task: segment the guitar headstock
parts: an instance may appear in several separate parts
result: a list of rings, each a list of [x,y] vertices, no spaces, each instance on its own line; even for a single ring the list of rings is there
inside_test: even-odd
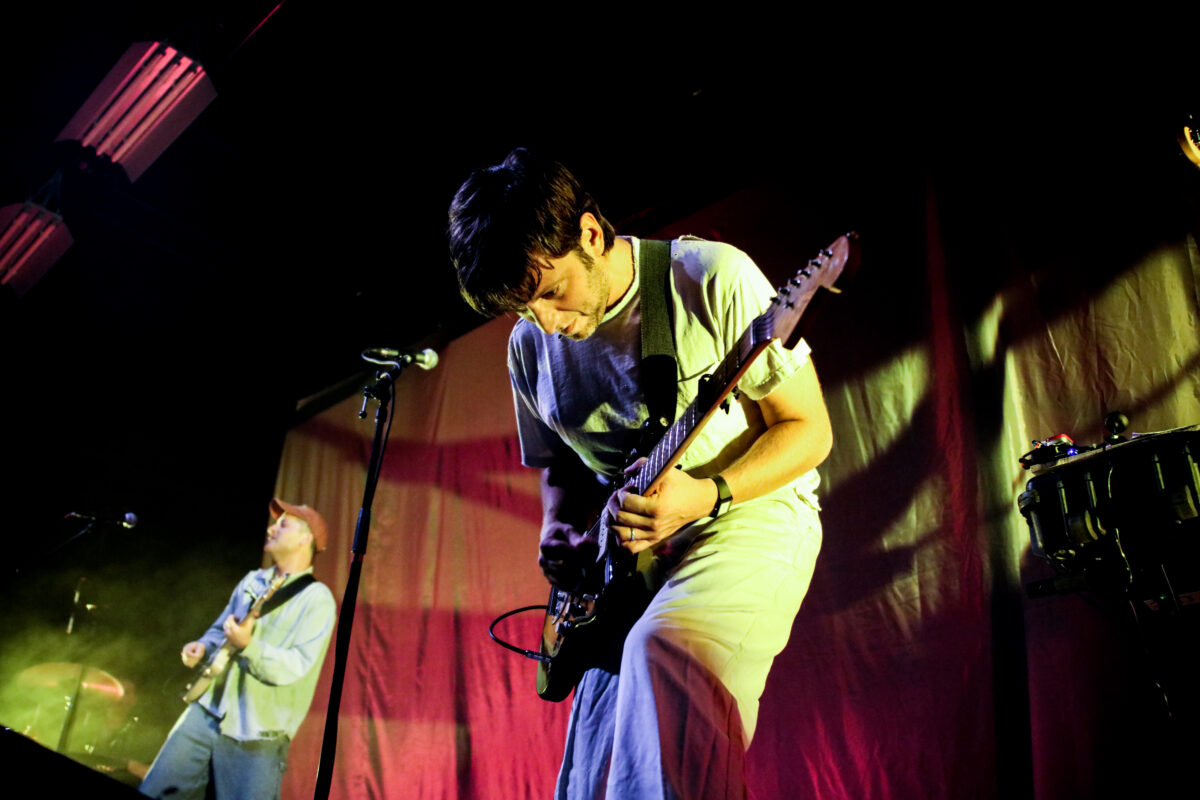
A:
[[[769,312],[772,317],[774,336],[779,337],[786,348],[792,348],[805,333],[808,325],[802,323],[802,315],[820,289],[824,288],[838,294],[857,270],[859,259],[858,235],[854,232],[849,232],[822,249],[784,285],[778,288],[776,297],[772,299]],[[811,315],[804,320],[811,322]]]

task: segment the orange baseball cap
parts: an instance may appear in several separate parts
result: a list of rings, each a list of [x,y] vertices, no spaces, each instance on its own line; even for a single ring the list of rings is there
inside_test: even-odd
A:
[[[274,497],[270,504],[270,514],[276,519],[286,513],[304,520],[308,525],[313,535],[315,550],[320,552],[326,549],[328,537],[327,525],[321,514],[316,510],[306,505],[294,505]]]

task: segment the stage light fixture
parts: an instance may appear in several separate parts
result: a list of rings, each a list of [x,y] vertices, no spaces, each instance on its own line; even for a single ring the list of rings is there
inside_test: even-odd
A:
[[[131,181],[136,181],[144,172],[217,95],[207,72],[199,63],[172,46],[159,42],[137,42],[130,47],[57,137],[56,141],[74,141],[121,166]]]
[[[4,206],[0,210],[0,284],[10,286],[18,297],[22,296],[39,280],[73,243],[73,239],[61,216],[32,201]]]

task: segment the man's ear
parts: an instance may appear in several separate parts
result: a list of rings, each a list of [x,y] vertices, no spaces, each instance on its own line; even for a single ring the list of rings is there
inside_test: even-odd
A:
[[[605,241],[604,232],[597,218],[590,212],[585,212],[580,219],[580,245],[583,251],[594,257],[598,256],[603,254]]]

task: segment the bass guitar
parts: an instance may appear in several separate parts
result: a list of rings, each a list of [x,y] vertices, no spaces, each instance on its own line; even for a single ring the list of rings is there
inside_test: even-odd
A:
[[[857,266],[857,235],[849,232],[823,249],[790,279],[772,299],[767,310],[752,322],[733,349],[710,376],[703,378],[697,398],[661,436],[632,480],[639,495],[655,492],[664,474],[675,466],[711,416],[724,405],[751,364],[777,338],[790,350],[806,332],[812,316],[801,317],[822,288],[841,293],[835,282],[852,275]],[[552,586],[546,610],[539,655],[520,651],[538,660],[537,694],[545,700],[556,702],[567,697],[586,669],[594,666],[610,639],[643,610],[644,603],[629,596],[644,592],[644,583],[633,571],[633,556],[616,541],[605,514],[586,533],[599,544],[603,576],[590,582],[599,589],[569,591]]]
[[[196,677],[187,687],[181,699],[186,703],[190,703],[202,696],[212,682],[225,672],[232,657],[238,649],[226,638],[205,664],[197,668]],[[248,616],[258,617],[263,606],[287,579],[288,574],[280,574],[272,581],[263,594],[256,599],[248,612]]]

